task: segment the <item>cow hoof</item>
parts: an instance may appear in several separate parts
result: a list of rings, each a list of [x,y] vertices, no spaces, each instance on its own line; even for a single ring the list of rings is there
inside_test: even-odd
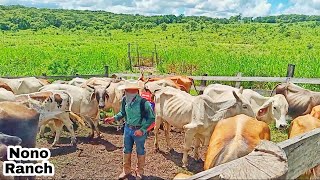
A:
[[[54,148],[57,147],[56,144],[51,144],[50,148]]]
[[[75,138],[71,139],[71,145],[73,145],[73,146],[77,144],[77,140],[78,139]]]

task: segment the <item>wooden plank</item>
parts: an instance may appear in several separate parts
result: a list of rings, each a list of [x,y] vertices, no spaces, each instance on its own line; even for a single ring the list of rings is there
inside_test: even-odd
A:
[[[224,76],[187,76],[193,78],[194,80],[213,81],[222,81],[241,82],[286,82],[287,78],[288,77],[244,77]],[[105,77],[105,75],[101,74],[97,75],[81,75],[75,76],[77,75],[63,76],[18,76],[14,77],[2,76],[2,78],[8,78],[12,79],[15,78],[32,77],[48,79],[55,79],[72,78],[79,77],[83,78],[98,77]],[[294,83],[315,84],[320,84],[320,78],[292,78],[291,77],[290,82]],[[139,74],[114,73],[115,75],[123,77],[136,78],[140,76],[140,74]],[[166,77],[175,76],[173,75],[151,75],[147,77],[158,77],[162,78]]]
[[[314,167],[320,163],[320,127],[314,130],[303,134],[291,139],[281,142],[277,144],[283,150],[286,155],[288,164],[288,171],[286,175],[286,179],[295,179],[306,171]],[[233,161],[226,163],[205,171],[203,171],[192,176],[188,179],[201,179],[218,178],[230,168],[234,168],[235,164],[238,164],[240,158]],[[272,168],[273,165],[269,166],[264,165],[267,168]],[[243,158],[247,158],[249,155],[242,157]]]
[[[279,146],[284,150],[287,155],[289,164],[289,170],[287,175],[287,179],[294,179],[308,170],[314,167],[320,163],[320,128],[318,128],[311,131],[309,132],[285,141],[278,143]]]
[[[106,77],[106,75],[104,74],[100,74],[96,75],[77,75],[61,76],[17,76],[13,77],[9,76],[1,76],[0,78],[6,78],[10,79],[21,78],[32,77],[44,79],[66,79],[64,78],[70,79],[78,77],[83,78],[99,77]]]

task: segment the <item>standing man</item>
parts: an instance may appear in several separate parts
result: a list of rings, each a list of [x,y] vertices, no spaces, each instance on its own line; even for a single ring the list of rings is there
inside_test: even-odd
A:
[[[110,123],[116,120],[117,121],[125,117],[124,139],[123,170],[121,174],[119,175],[119,179],[124,179],[131,174],[131,156],[133,145],[135,142],[138,161],[136,171],[136,178],[141,179],[143,178],[145,162],[145,148],[144,146],[147,135],[147,128],[154,122],[155,118],[153,111],[149,102],[148,102],[139,95],[139,90],[143,88],[138,81],[132,80],[126,80],[124,85],[119,86],[119,90],[125,90],[125,95],[122,101],[121,109],[119,113],[113,117],[107,118],[105,120],[106,123]]]

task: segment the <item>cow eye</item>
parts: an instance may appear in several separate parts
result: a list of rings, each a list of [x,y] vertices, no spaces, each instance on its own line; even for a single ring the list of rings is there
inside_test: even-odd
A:
[[[243,105],[242,107],[243,109],[247,109],[249,107],[247,105]]]
[[[272,108],[276,110],[278,108],[274,107]]]

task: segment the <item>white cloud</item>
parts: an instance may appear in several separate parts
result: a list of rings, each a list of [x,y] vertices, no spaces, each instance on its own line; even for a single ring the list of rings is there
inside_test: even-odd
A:
[[[291,0],[292,6],[289,7],[282,11],[285,14],[298,14],[315,15],[320,15],[320,0]]]

